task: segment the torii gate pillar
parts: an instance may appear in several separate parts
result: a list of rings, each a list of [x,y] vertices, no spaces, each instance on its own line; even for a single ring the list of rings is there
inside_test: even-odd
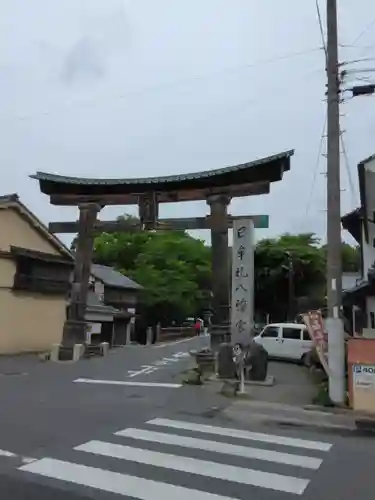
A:
[[[214,327],[225,327],[229,332],[230,308],[230,277],[229,260],[228,237],[228,207],[231,198],[224,194],[213,196],[207,198],[207,203],[210,207],[210,218],[212,261],[212,266],[213,318],[212,323]]]

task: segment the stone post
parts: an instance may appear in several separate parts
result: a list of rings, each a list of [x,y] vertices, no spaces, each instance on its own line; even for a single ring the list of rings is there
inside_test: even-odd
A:
[[[213,296],[213,305],[214,313],[212,323],[216,325],[229,323],[229,303],[230,277],[229,264],[227,208],[230,202],[230,197],[225,195],[217,195],[208,197],[207,202],[210,207],[211,246],[212,250]]]
[[[213,295],[212,299],[213,313],[211,333],[211,348],[216,351],[219,344],[224,340],[224,336],[229,333],[229,329],[230,309],[229,305],[230,299],[230,275],[229,264],[227,208],[230,202],[230,196],[224,195],[219,195],[211,196],[207,199],[207,203],[210,207],[211,250],[212,252],[212,289]]]
[[[94,234],[93,230],[97,215],[101,208],[99,204],[90,203],[79,206],[79,228],[76,248],[75,261],[71,291],[70,304],[68,310],[68,316],[64,326],[62,343],[64,347],[72,347],[76,344],[83,344],[86,340],[86,327],[85,316],[92,259]]]

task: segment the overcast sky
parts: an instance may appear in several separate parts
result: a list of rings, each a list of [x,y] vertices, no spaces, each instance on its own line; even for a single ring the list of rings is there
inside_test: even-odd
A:
[[[295,149],[291,170],[282,181],[273,185],[270,195],[240,199],[231,203],[232,214],[270,214],[270,230],[258,230],[258,237],[274,236],[284,232],[313,231],[325,238],[325,158],[316,169],[320,138],[325,118],[325,85],[324,58],[314,0],[0,0],[0,121],[1,189],[3,193],[18,192],[25,203],[45,222],[77,218],[75,209],[50,207],[47,196],[40,194],[37,182],[27,177],[37,170],[88,177],[123,177],[152,176],[212,169],[244,162],[290,149]],[[342,213],[354,208],[357,197],[357,162],[375,152],[375,98],[367,97],[348,101],[342,107],[342,126],[355,192],[351,192],[344,161],[342,164]],[[338,0],[340,44],[356,45],[339,49],[341,62],[374,57],[368,61],[348,65],[346,69],[375,68],[375,2],[371,0]],[[162,206],[161,216],[200,216],[208,211],[204,202]],[[123,207],[104,209],[100,218],[111,218],[125,211]],[[375,76],[375,72],[351,75],[348,85],[360,77]],[[324,21],[325,1],[320,1]]]

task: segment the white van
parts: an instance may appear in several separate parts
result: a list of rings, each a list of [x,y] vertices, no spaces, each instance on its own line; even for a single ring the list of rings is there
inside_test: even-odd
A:
[[[259,335],[254,338],[254,341],[262,345],[267,351],[270,358],[286,359],[293,360],[298,360],[305,362],[306,355],[313,349],[313,343],[305,325],[304,324],[290,323],[274,323],[266,326]]]

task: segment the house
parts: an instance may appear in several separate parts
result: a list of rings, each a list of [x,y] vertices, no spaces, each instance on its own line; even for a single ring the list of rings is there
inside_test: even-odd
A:
[[[50,233],[45,225],[20,201],[16,193],[0,197],[0,354],[48,351],[52,345],[61,343],[64,324],[68,307],[72,273],[74,265],[74,255],[57,237]],[[89,323],[88,342],[94,333],[102,341],[121,344],[126,342],[130,321],[135,312],[136,294],[142,287],[111,268],[94,265],[92,269],[91,288],[88,296],[85,320]]]
[[[342,275],[342,288],[343,292],[347,292],[346,291],[351,289],[357,285],[361,280],[361,274],[358,272],[343,272]]]
[[[48,230],[20,200],[16,194],[0,196],[0,354],[47,350],[55,343],[60,343],[66,312],[67,298],[70,287],[70,278],[74,263],[73,256],[58,238],[51,234]]]
[[[342,225],[352,236],[360,246],[361,252],[361,267],[360,278],[355,285],[343,292],[343,302],[344,306],[353,308],[352,323],[356,323],[355,331],[362,331],[363,328],[368,328],[375,329],[375,154],[359,163],[358,167],[358,171],[360,194],[360,206],[351,212],[342,217]]]
[[[86,307],[85,320],[87,323],[87,327],[86,342],[89,344],[97,344],[106,341],[112,345],[113,341],[113,336],[115,315],[119,312],[116,308],[110,306],[106,306],[101,296],[96,293],[94,288],[92,288],[92,284],[95,283],[95,279],[92,275],[90,278],[90,285],[91,289],[88,294]]]
[[[103,321],[100,330],[97,328],[95,332],[100,340],[100,342],[108,342],[112,345],[123,345],[130,342],[131,332],[131,328],[134,321],[138,296],[143,287],[109,266],[93,264],[91,268],[91,284],[90,288],[97,300],[104,305],[112,309],[113,322]]]

